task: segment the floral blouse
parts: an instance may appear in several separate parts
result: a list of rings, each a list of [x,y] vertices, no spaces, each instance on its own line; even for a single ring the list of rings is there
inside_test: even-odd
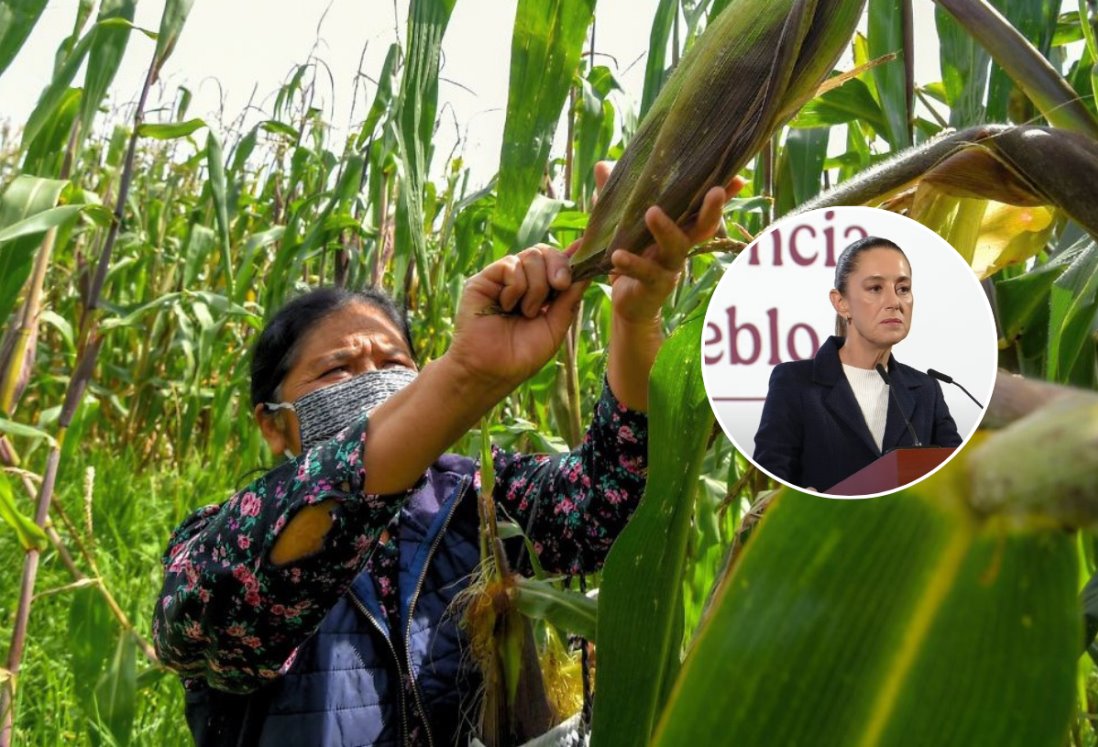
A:
[[[368,434],[366,417],[334,438],[271,470],[222,504],[205,506],[191,515],[174,531],[163,559],[165,581],[153,618],[153,639],[162,661],[180,674],[186,688],[204,681],[219,690],[246,694],[290,669],[297,648],[309,637],[362,570],[371,572],[385,611],[395,610],[396,566],[386,542],[395,541],[398,514],[412,491],[394,496],[364,494],[363,447]],[[581,445],[562,456],[513,454],[493,447],[494,499],[507,515],[526,530],[543,567],[551,572],[571,574],[597,569],[638,503],[646,481],[647,417],[620,404],[605,385],[593,420]],[[321,551],[290,564],[276,566],[267,558],[284,526],[302,507],[334,499],[333,522]]]

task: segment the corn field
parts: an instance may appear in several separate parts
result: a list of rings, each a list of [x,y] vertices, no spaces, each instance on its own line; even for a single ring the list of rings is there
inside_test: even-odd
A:
[[[684,221],[696,211],[705,188],[740,174],[747,186],[724,209],[725,235],[697,247],[662,316],[668,336],[650,379],[650,472],[644,500],[600,573],[583,579],[537,579],[521,607],[545,641],[581,636],[594,642],[593,745],[1098,745],[1098,553],[1098,4],[1086,0],[933,0],[940,78],[916,79],[912,7],[932,0],[659,0],[654,17],[636,19],[636,36],[649,39],[642,90],[624,90],[620,62],[600,56],[595,0],[519,0],[499,5],[514,16],[503,140],[494,177],[476,184],[460,155],[437,150],[441,44],[458,0],[413,0],[380,69],[365,70],[367,98],[349,132],[336,134],[314,98],[323,67],[315,58],[298,64],[253,126],[222,129],[191,111],[191,91],[158,87],[187,28],[192,0],[164,0],[158,29],[134,26],[136,0],[83,0],[31,116],[0,131],[0,562],[2,744],[189,745],[180,682],[156,660],[148,634],[171,528],[200,505],[221,501],[275,462],[254,425],[248,397],[248,351],[264,321],[297,291],[320,284],[384,287],[408,307],[420,365],[446,351],[463,282],[493,260],[540,242],[562,247],[584,237],[573,264],[594,279],[560,355],[514,392],[452,450],[476,457],[490,442],[525,452],[561,453],[579,442],[603,383],[611,314],[605,250],[649,243],[640,215],[653,202]],[[997,317],[1001,374],[982,429],[947,469],[897,495],[871,501],[829,502],[780,487],[759,472],[717,430],[700,380],[701,311],[738,250],[770,223],[798,211],[837,205],[869,205],[904,213],[946,237],[981,279]],[[45,0],[0,0],[0,77],[19,56],[46,6]],[[106,106],[122,58],[148,59],[146,82],[128,107]],[[619,162],[596,203],[595,164]],[[365,6],[392,21],[390,4],[361,0]]]

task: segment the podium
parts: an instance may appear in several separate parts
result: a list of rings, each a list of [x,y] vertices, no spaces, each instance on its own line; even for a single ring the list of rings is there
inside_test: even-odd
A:
[[[823,492],[834,495],[844,495],[849,496],[873,494],[890,490],[906,484],[929,472],[946,460],[956,449],[949,447],[918,447],[896,449],[885,454],[865,467]]]

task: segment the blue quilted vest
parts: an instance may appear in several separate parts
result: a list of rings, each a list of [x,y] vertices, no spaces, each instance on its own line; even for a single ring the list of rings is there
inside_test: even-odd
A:
[[[469,665],[462,666],[461,633],[452,614],[446,614],[450,602],[467,585],[479,559],[476,500],[471,486],[476,463],[461,456],[445,455],[434,464],[401,513],[399,524],[401,630],[388,629],[370,575],[361,573],[300,649],[290,670],[278,680],[249,695],[234,695],[207,688],[187,692],[186,716],[197,745],[339,745],[403,745],[407,714],[413,708],[426,716],[430,743],[439,747],[458,743],[464,733],[461,695],[474,693],[477,683]],[[410,668],[416,684],[414,698],[405,698],[399,675]]]

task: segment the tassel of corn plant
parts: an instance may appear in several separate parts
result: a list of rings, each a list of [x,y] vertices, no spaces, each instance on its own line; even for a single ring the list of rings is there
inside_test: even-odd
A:
[[[699,211],[704,195],[712,187],[725,185],[816,90],[848,44],[864,6],[864,0],[736,0],[725,7],[682,60],[655,101],[612,174],[592,214],[580,248],[572,259],[574,279],[585,279],[608,271],[610,251],[621,248],[638,253],[653,240],[643,221],[644,212],[655,203],[681,225]]]

